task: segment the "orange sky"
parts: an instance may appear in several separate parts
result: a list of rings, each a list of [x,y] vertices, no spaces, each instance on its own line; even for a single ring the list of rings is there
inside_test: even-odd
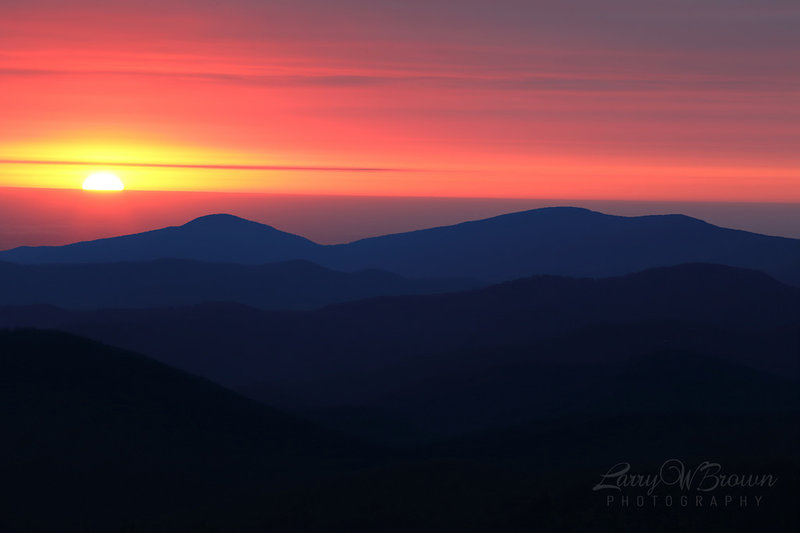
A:
[[[92,170],[114,170],[131,190],[241,191],[328,194],[535,198],[800,201],[800,37],[800,5],[796,1],[676,0],[669,2],[520,0],[399,2],[380,0],[261,2],[255,0],[102,2],[87,0],[69,2],[9,0],[0,6],[0,187],[77,188]],[[43,160],[97,164],[43,165]],[[112,166],[113,162],[175,166]]]

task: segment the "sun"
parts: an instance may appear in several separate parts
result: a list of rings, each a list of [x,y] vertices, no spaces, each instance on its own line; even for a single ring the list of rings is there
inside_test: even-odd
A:
[[[82,187],[84,190],[103,191],[120,191],[124,189],[124,185],[120,178],[114,174],[109,172],[96,172],[88,176],[84,181]]]

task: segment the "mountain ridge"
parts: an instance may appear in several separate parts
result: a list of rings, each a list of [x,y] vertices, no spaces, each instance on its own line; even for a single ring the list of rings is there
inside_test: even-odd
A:
[[[50,304],[73,309],[104,308],[144,308],[226,301],[241,303],[264,309],[312,309],[336,303],[382,295],[446,292],[480,286],[479,282],[456,279],[414,279],[375,269],[369,269],[356,272],[341,272],[332,270],[303,259],[258,265],[206,262],[184,259],[155,259],[141,262],[125,261],[95,264],[52,264],[30,265],[0,262],[0,305]]]
[[[269,226],[230,215],[216,214],[197,218],[184,224],[130,235],[76,243],[60,247],[22,247],[0,252],[0,261],[28,264],[79,263],[97,263],[152,260],[167,258],[246,264],[260,264],[303,259],[331,269],[350,272],[368,269],[383,270],[408,277],[425,278],[468,278],[492,283],[541,274],[563,275],[575,277],[610,277],[640,271],[648,268],[688,263],[713,263],[760,270],[789,283],[800,284],[800,240],[769,236],[715,226],[701,220],[683,215],[650,215],[638,217],[621,217],[575,207],[551,207],[511,213],[452,225],[372,237],[344,244],[323,245]]]
[[[27,326],[61,329],[133,350],[226,385],[238,387],[267,376],[288,382],[378,367],[426,354],[479,346],[522,343],[559,335],[600,322],[627,323],[654,320],[676,320],[732,329],[760,331],[800,326],[800,289],[778,282],[758,272],[711,265],[689,265],[617,278],[587,279],[541,276],[469,291],[434,295],[388,296],[334,305],[311,311],[265,311],[234,304],[208,304],[171,308],[68,311],[46,306],[0,307],[0,326],[13,327]],[[796,356],[781,352],[780,357],[759,362],[776,370],[796,368]]]
[[[14,262],[38,264],[47,263],[96,263],[166,259],[189,259],[250,264],[277,262],[288,259],[306,259],[308,254],[303,249],[321,246],[305,238],[279,230],[274,227],[227,214],[212,214],[193,219],[181,225],[161,228],[132,234],[78,242],[60,246],[17,247],[0,253],[0,259]],[[267,253],[247,254],[254,244],[265,244],[264,239],[269,239],[266,243],[272,246],[279,244],[284,247],[281,254],[273,255]],[[60,251],[68,257],[49,260],[48,255],[58,255]],[[229,254],[241,256],[241,261],[229,261]],[[285,257],[286,251],[297,256]],[[209,251],[208,244],[214,244],[215,248]],[[22,260],[14,259],[22,255]]]

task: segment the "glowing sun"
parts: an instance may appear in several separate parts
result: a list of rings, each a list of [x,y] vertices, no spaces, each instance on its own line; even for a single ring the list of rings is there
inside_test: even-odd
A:
[[[98,172],[90,174],[84,181],[82,187],[84,190],[105,191],[120,191],[124,189],[124,185],[120,178],[112,173],[108,172]]]

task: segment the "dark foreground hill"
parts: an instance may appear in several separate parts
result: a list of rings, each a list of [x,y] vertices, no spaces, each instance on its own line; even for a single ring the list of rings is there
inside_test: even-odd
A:
[[[0,262],[0,305],[49,304],[71,309],[164,307],[214,302],[235,302],[265,309],[311,309],[330,304],[384,295],[438,293],[477,287],[481,283],[464,280],[410,279],[386,272],[375,270],[347,273],[330,270],[302,260],[264,265],[248,265],[224,263],[212,263],[175,259],[161,259],[153,261],[63,265],[26,265]]]
[[[0,444],[0,469],[3,473],[4,496],[0,502],[0,530],[9,531],[63,530],[86,527],[90,531],[113,530],[123,524],[139,527],[172,514],[188,513],[248,494],[288,486],[299,480],[344,471],[368,454],[353,441],[241,397],[200,378],[193,377],[136,354],[61,333],[25,330],[12,332],[0,331],[0,422],[4,431]]]
[[[342,245],[322,246],[301,237],[229,215],[212,215],[200,218],[183,225],[132,235],[55,247],[23,247],[0,253],[0,261],[27,263],[98,263],[176,258],[215,262],[257,264],[302,259],[339,270],[379,269],[410,277],[456,277],[496,282],[538,274],[573,276],[616,276],[649,268],[693,262],[713,263],[761,270],[790,283],[800,284],[800,241],[717,227],[699,220],[679,215],[628,217],[612,216],[577,208],[559,207],[532,210],[449,226],[366,239]]]
[[[0,355],[4,437],[0,457],[4,492],[0,505],[2,531],[175,531],[242,532],[249,531],[314,532],[359,531],[431,532],[620,530],[716,532],[729,531],[795,531],[800,523],[795,503],[799,459],[796,444],[800,419],[787,398],[787,380],[749,374],[709,358],[677,354],[636,362],[608,382],[605,396],[587,413],[546,418],[401,451],[367,447],[259,405],[140,356],[60,333],[34,331],[0,332]],[[677,460],[693,471],[704,460],[719,464],[722,472],[776,478],[775,486],[723,487],[700,493],[697,483],[685,489],[661,485],[656,489],[657,504],[643,488],[592,490],[618,462],[630,462],[633,473],[656,474],[663,463]],[[738,383],[742,395],[760,394],[762,399],[744,405],[733,387]],[[666,495],[674,498],[673,506],[665,506]]]

